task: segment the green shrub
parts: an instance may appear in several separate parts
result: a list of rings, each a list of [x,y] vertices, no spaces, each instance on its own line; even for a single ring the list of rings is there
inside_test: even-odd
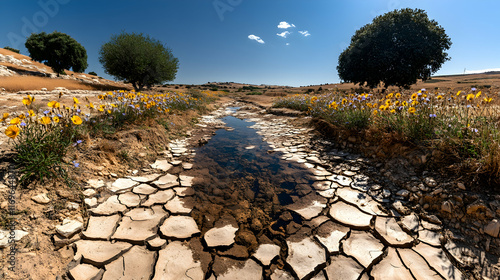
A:
[[[6,46],[5,48],[4,46],[4,49],[9,50],[13,52],[15,52],[19,54],[20,52],[20,50],[16,49]]]

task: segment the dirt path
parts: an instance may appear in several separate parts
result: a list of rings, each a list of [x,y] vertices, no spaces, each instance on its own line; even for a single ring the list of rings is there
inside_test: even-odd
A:
[[[113,180],[89,180],[84,192],[90,216],[87,224],[68,218],[56,231],[59,244],[72,243],[63,250],[74,251],[74,257],[62,278],[77,279],[386,279],[471,279],[480,275],[495,280],[499,276],[497,264],[488,262],[482,251],[464,246],[447,231],[436,216],[424,214],[407,206],[409,193],[389,186],[375,176],[380,171],[362,156],[331,148],[332,144],[306,127],[307,119],[288,116],[270,115],[259,106],[232,102],[202,118],[196,129],[188,133],[190,137],[172,142],[168,151],[148,169],[134,170],[130,176]],[[242,155],[240,162],[227,157],[227,165],[221,166],[225,159],[199,158],[207,150],[212,153],[230,145],[210,146],[223,136],[229,139],[232,133],[248,133],[256,142],[249,142],[235,151]],[[249,162],[244,167],[255,166],[257,172],[230,177],[244,160]],[[257,136],[243,126],[237,119],[246,119]],[[427,186],[433,185],[433,181],[421,179]],[[261,173],[274,168],[275,172]],[[237,111],[227,107],[241,107]]]

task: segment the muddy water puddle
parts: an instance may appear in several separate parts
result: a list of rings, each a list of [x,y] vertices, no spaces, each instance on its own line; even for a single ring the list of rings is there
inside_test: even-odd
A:
[[[281,152],[273,152],[273,148],[258,134],[258,130],[252,128],[256,123],[247,119],[241,119],[230,115],[222,118],[227,128],[217,130],[215,135],[204,145],[196,149],[196,155],[193,161],[194,165],[190,173],[195,175],[194,185],[196,196],[196,202],[192,215],[200,226],[203,233],[217,225],[220,220],[224,220],[228,223],[237,223],[239,230],[236,235],[236,243],[244,246],[251,250],[256,248],[259,243],[266,243],[270,240],[284,242],[284,238],[294,230],[299,228],[302,221],[300,215],[286,209],[287,205],[291,204],[312,191],[313,178],[311,172],[302,164],[296,162],[283,160]]]

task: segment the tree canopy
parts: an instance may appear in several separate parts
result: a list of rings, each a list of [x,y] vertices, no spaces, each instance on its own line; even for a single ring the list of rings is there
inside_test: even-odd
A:
[[[74,39],[68,35],[60,32],[55,31],[55,32],[48,34],[44,32],[38,33],[33,33],[26,41],[25,45],[30,54],[30,56],[33,60],[44,63],[52,68],[58,74],[63,73],[64,69],[71,69],[75,72],[83,72],[87,67],[87,53],[84,47]]]
[[[426,80],[434,73],[439,70],[444,62],[450,59],[445,51],[449,49],[452,43],[442,27],[435,20],[430,20],[423,9],[407,9],[396,10],[377,17],[370,23],[357,30],[351,39],[350,46],[339,55],[337,70],[340,78],[345,82],[350,82],[371,87],[376,87],[382,82],[386,88],[392,85],[403,87],[416,83],[418,79]]]
[[[101,46],[99,60],[104,68],[106,73],[116,77],[117,78],[132,83],[135,89],[139,91],[146,87],[151,87],[156,84],[162,84],[167,81],[171,81],[175,79],[176,74],[178,67],[178,59],[173,56],[171,50],[159,41],[151,38],[147,35],[131,33],[124,33],[112,36],[110,41]]]

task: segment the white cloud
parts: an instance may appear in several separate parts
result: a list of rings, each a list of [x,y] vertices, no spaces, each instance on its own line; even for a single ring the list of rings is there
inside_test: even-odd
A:
[[[287,29],[291,27],[295,27],[295,25],[294,24],[290,24],[284,21],[283,21],[279,23],[278,28],[285,29]]]
[[[257,41],[259,43],[263,44],[265,43],[261,38],[257,36],[252,34],[253,35],[249,35],[248,37],[249,39]]]
[[[285,38],[290,34],[292,33],[288,31],[285,31],[281,33],[277,33],[278,36]]]
[[[466,69],[465,74],[478,74],[488,72],[493,72],[500,71],[500,68],[493,68],[489,69],[475,70],[467,70]]]
[[[286,42],[286,46],[289,46],[291,44],[287,43]]]
[[[306,30],[307,31],[297,31],[305,37],[312,35]]]

